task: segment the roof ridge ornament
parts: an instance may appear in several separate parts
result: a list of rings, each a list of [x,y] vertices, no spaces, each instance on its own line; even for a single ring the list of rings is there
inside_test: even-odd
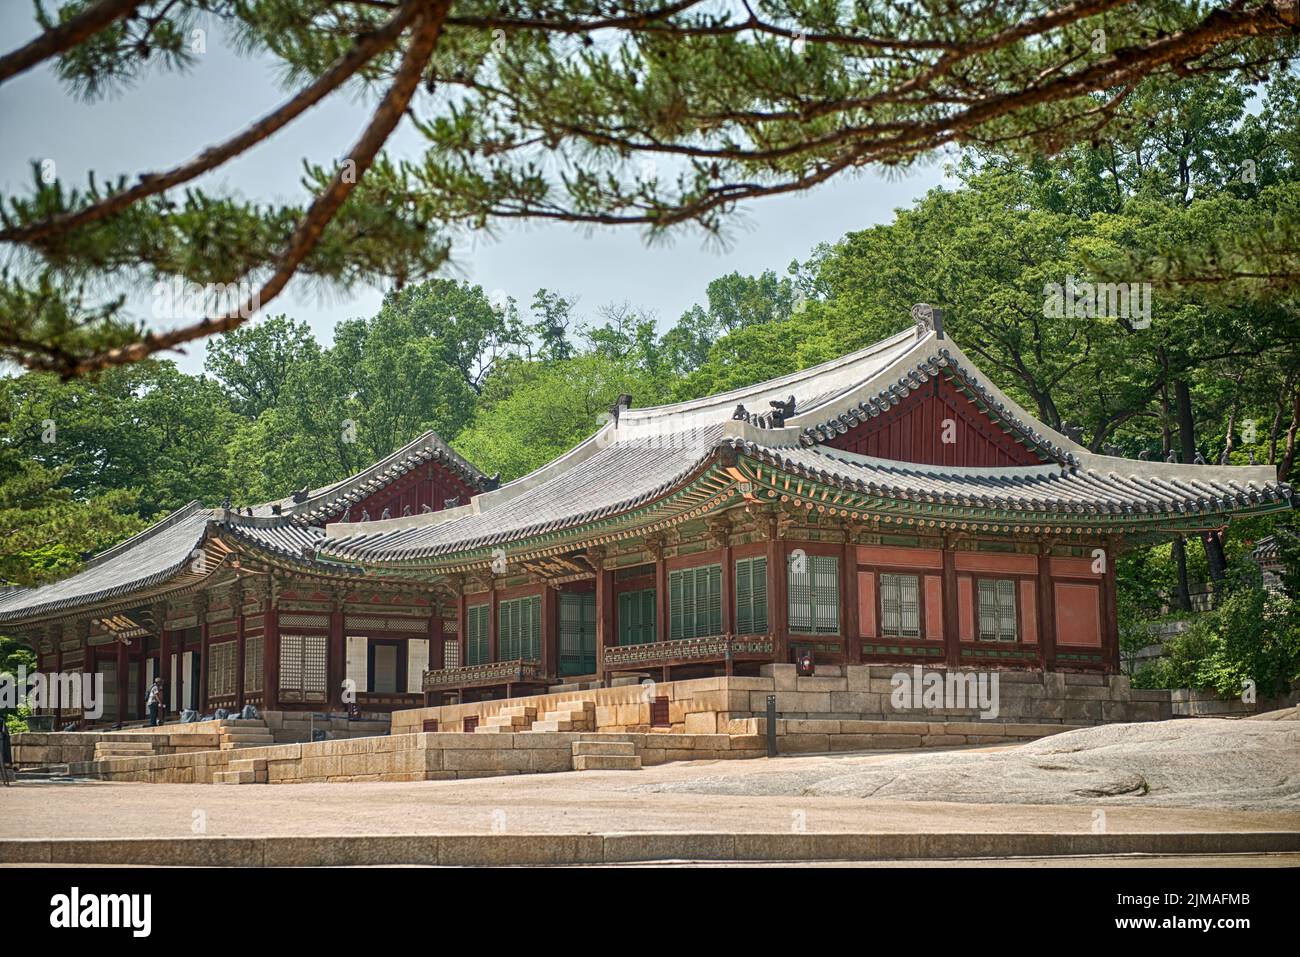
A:
[[[943,339],[944,335],[942,313],[942,309],[936,308],[927,303],[920,302],[913,305],[911,312],[911,317],[916,326],[919,338],[930,332],[934,332],[937,339]]]

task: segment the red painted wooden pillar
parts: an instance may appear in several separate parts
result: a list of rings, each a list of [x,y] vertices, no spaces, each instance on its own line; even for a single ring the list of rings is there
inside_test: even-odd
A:
[[[334,601],[329,617],[328,659],[327,676],[327,699],[331,708],[344,706],[343,697],[343,688],[346,677],[346,659],[345,614],[342,600]]]
[[[661,551],[656,557],[655,565],[656,585],[656,640],[662,642],[669,640],[670,620],[670,602],[669,597],[667,563]]]
[[[118,711],[117,720],[124,723],[127,719],[127,704],[130,692],[128,685],[129,668],[128,661],[128,645],[118,639],[116,659]]]
[[[90,687],[94,689],[97,675],[94,650],[89,641],[89,633],[83,637],[83,675],[89,675]],[[88,710],[87,706],[89,702],[87,701],[84,690],[86,686],[83,680],[83,689],[81,701],[81,706],[83,714]]]
[[[166,627],[165,618],[160,616],[157,623],[159,634],[159,644],[160,652],[158,676],[161,680],[163,690],[161,710],[167,712],[170,719],[172,697],[173,693],[171,670],[172,651],[171,634]]]
[[[177,714],[185,710],[184,690],[186,685],[185,664],[185,629],[179,629],[177,633],[176,662],[176,690]]]
[[[559,678],[558,606],[558,591],[549,585],[544,585],[541,598],[541,624],[542,664],[544,672],[549,678]]]
[[[488,614],[488,661],[493,662],[499,661],[498,608],[498,594],[494,580],[489,591]]]
[[[208,712],[208,689],[210,684],[209,671],[210,637],[206,609],[200,607],[198,612],[199,628],[200,666],[199,686],[196,690],[195,697],[195,707],[202,714]]]
[[[1103,668],[1106,674],[1119,674],[1120,668],[1118,642],[1116,559],[1119,545],[1113,540],[1106,542],[1102,596],[1104,601],[1101,611],[1104,628]]]
[[[263,711],[279,710],[278,692],[279,670],[279,633],[278,610],[274,605],[274,597],[267,596],[268,607],[264,611],[263,668]]]
[[[430,615],[428,626],[428,636],[430,644],[429,653],[429,670],[436,671],[445,668],[445,649],[442,626],[442,617],[440,605],[435,597],[430,597]]]
[[[465,591],[462,585],[458,592],[457,601],[457,634],[458,656],[458,666],[463,667],[468,663],[467,652],[467,637],[466,633],[467,621],[467,600]]]
[[[59,680],[52,682],[55,697],[54,699],[56,720],[55,731],[61,730],[62,725],[61,721],[64,702],[60,696],[63,685],[61,678],[64,668],[63,657],[62,636],[60,631],[56,637],[55,670]]]
[[[1057,635],[1054,597],[1054,588],[1051,575],[1050,562],[1051,550],[1049,545],[1043,544],[1040,548],[1038,559],[1037,593],[1038,597],[1039,637],[1043,667],[1045,671],[1056,671],[1056,647]]]
[[[770,521],[767,555],[769,610],[769,627],[774,637],[774,661],[778,663],[788,663],[790,657],[788,631],[787,574],[785,543],[778,537],[775,516]]]
[[[246,639],[242,597],[236,592],[234,603],[236,638],[236,683],[237,693],[236,700],[237,708],[241,710],[245,706],[246,696],[245,680],[246,668]]]
[[[603,566],[596,571],[595,579],[596,587],[596,658],[597,680],[603,683],[605,679],[605,648],[616,643],[614,621],[613,570],[606,570]]]
[[[948,668],[959,668],[961,663],[959,592],[955,559],[955,542],[945,539],[943,550],[943,630],[945,645],[945,662]]]
[[[858,603],[859,599],[858,590],[857,550],[852,533],[848,531],[841,555],[841,579],[842,583],[841,618],[841,628],[843,640],[844,658],[846,664],[859,664],[861,660],[861,633]]]

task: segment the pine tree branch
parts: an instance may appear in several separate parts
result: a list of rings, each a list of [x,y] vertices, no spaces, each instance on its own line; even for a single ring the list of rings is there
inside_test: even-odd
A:
[[[111,366],[133,363],[155,353],[198,339],[239,327],[280,293],[319,241],[322,233],[361,179],[405,113],[439,39],[452,0],[435,0],[422,9],[392,84],[373,114],[371,121],[346,158],[354,165],[350,171],[344,163],[329,185],[314,201],[294,232],[285,251],[277,258],[273,274],[242,307],[216,319],[209,318],[163,333],[148,333],[138,342],[94,354],[63,370],[66,377],[83,376]]]
[[[82,209],[51,217],[36,223],[0,230],[0,241],[32,244],[108,217],[149,196],[158,194],[210,171],[273,135],[339,87],[367,63],[397,41],[419,11],[418,1],[408,0],[382,27],[359,38],[350,51],[316,80],[278,108],[230,139],[209,148],[190,161],[161,174],[141,174],[138,184]]]
[[[88,8],[61,24],[48,30],[24,46],[0,58],[0,83],[84,41],[113,22],[125,16],[143,4],[146,0],[99,0]]]

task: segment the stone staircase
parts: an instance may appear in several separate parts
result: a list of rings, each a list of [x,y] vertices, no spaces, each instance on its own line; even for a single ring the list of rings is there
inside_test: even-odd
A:
[[[564,732],[570,731],[587,732],[596,731],[595,703],[590,701],[575,700],[558,704],[555,709],[544,714],[542,719],[532,723],[531,731]]]
[[[573,764],[575,770],[641,770],[641,757],[637,753],[635,744],[630,741],[577,741],[572,743]]]
[[[526,731],[533,726],[537,716],[537,708],[528,706],[512,706],[504,709],[478,725],[475,729],[475,733],[510,733]]]
[[[228,750],[255,747],[263,747],[275,745],[274,737],[262,718],[256,719],[226,719],[221,722],[219,750]]]
[[[96,742],[92,760],[98,761],[116,758],[128,758],[152,756],[157,753],[153,740],[133,741],[124,735],[121,740]]]
[[[247,760],[233,760],[228,763],[227,770],[213,773],[213,784],[268,784],[267,760],[263,759],[249,759]]]

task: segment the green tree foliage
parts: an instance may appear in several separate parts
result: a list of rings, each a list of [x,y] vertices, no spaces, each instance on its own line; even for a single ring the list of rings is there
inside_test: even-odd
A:
[[[718,236],[742,201],[803,190],[864,167],[902,167],[952,144],[1000,149],[1025,159],[1119,136],[1154,84],[1213,71],[1243,86],[1296,54],[1295,5],[1274,0],[1235,3],[1019,0],[995,3],[768,0],[755,4],[649,0],[431,0],[141,0],[135,3],[70,0],[36,16],[45,34],[0,58],[0,83],[49,59],[73,95],[88,98],[122,91],[146,71],[181,72],[195,61],[195,43],[230,42],[269,61],[296,91],[277,108],[193,159],[145,176],[109,170],[75,186],[40,168],[30,188],[0,199],[0,240],[23,248],[22,264],[0,278],[0,355],[37,368],[78,376],[237,327],[301,274],[346,289],[358,282],[418,283],[446,261],[455,232],[521,218],[639,226],[654,236],[685,222]],[[299,206],[251,201],[194,184],[284,128],[328,95],[366,95],[375,103],[367,125],[339,164],[307,160],[302,184],[311,201]],[[131,317],[118,299],[90,293],[87,279],[111,279],[134,286],[174,280],[238,285],[233,300],[204,318]],[[381,151],[407,115],[428,148],[399,162]]]

